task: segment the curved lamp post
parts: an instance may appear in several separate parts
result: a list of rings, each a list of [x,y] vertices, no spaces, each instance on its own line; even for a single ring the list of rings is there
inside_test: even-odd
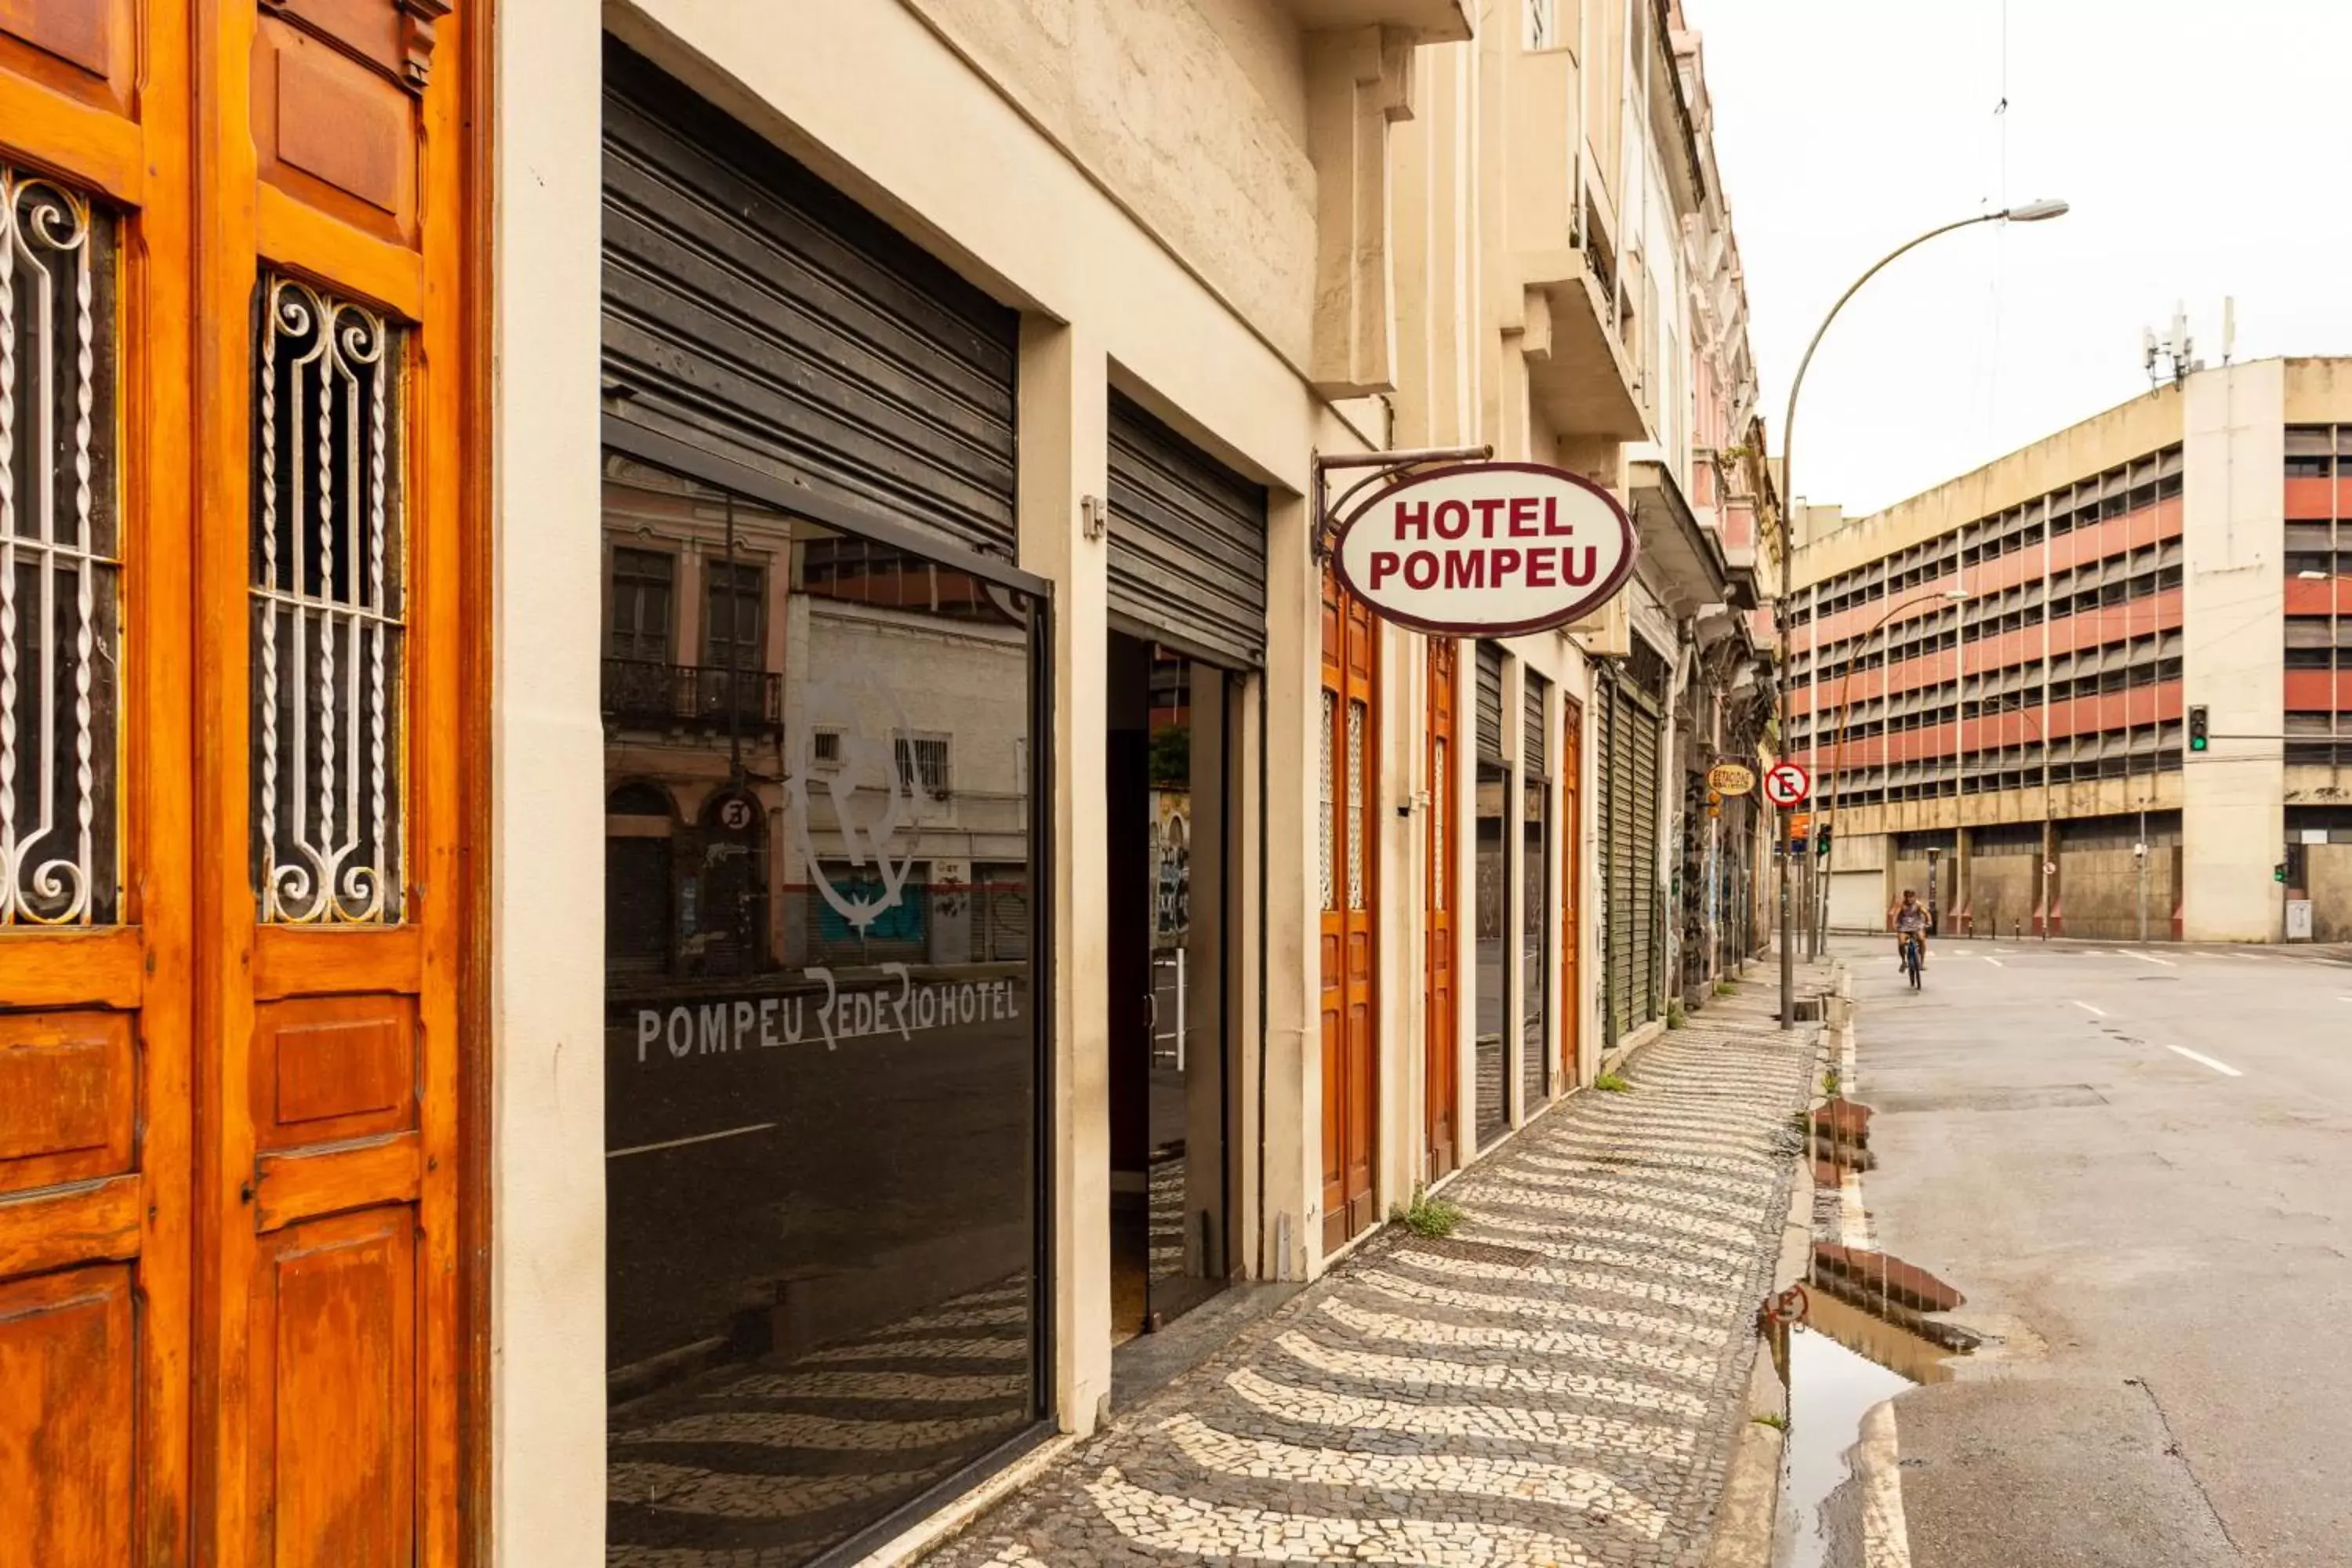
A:
[[[1916,247],[1946,234],[1983,223],[2042,221],[2064,215],[2070,208],[2063,200],[2041,200],[1995,212],[1977,215],[1930,229],[1894,249],[1863,273],[1836,300],[1811,337],[1791,385],[1783,421],[1780,489],[1782,499],[1780,581],[1776,616],[1779,627],[1776,676],[1779,742],[1785,747],[1789,733],[1789,667],[1790,653],[1790,601],[1793,551],[1793,423],[1798,396],[1814,354],[1826,331],[1853,295],[1888,265]],[[1780,809],[1777,823],[1780,847],[1779,912],[1780,963],[1780,1027],[1790,1028],[1794,1022],[1791,876],[1793,858],[1789,849],[1790,808]]]

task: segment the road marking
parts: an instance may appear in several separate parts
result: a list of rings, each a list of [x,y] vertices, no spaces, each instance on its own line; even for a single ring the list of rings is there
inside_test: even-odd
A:
[[[608,1160],[682,1147],[759,1132],[774,1129],[779,1124],[772,1122],[742,1126],[698,1135],[607,1151]]]
[[[2241,1070],[2193,1050],[2175,1045],[2169,1045],[2167,1048],[2181,1056],[2224,1075],[2234,1078],[2244,1076]]]
[[[2099,1017],[2109,1016],[2105,1010],[2086,1002],[2076,1000],[2072,1004]]]
[[[2129,949],[2119,950],[2122,956],[2168,967],[2177,966],[2171,961],[2158,958]]]
[[[1866,1477],[1862,1502],[1864,1568],[1910,1568],[1906,1521],[1901,1489],[1899,1447],[1894,1402],[1890,1400],[1866,1413],[1861,1430],[1857,1469]]]
[[[1985,955],[1979,955],[1983,957],[1985,962],[1997,967],[2005,967],[1999,959]]]

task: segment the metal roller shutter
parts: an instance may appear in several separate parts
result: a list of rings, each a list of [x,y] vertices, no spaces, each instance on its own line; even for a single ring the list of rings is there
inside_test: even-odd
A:
[[[1656,868],[1659,839],[1658,808],[1660,725],[1637,701],[1628,704],[1632,795],[1630,812],[1632,829],[1629,879],[1632,889],[1633,1009],[1628,1016],[1632,1026],[1659,1016],[1660,964],[1663,954]]]
[[[1545,721],[1549,683],[1544,678],[1530,671],[1526,678],[1523,695],[1523,765],[1530,775],[1545,775],[1548,772],[1547,730]]]
[[[1633,893],[1627,869],[1634,853],[1628,703],[1614,678],[1603,681],[1600,689],[1602,887],[1606,924],[1604,963],[1607,989],[1607,1042],[1612,1047],[1629,1028],[1633,1001]]]
[[[626,48],[606,40],[604,98],[603,363],[608,421],[780,479],[820,500],[884,516],[922,533],[1008,560],[1014,558],[1014,383],[1018,318],[783,153]]]
[[[1181,648],[1242,668],[1263,663],[1265,635],[1265,489],[1224,468],[1126,397],[1113,393],[1109,406],[1108,597],[1110,612]]]
[[[1480,760],[1498,763],[1502,762],[1503,704],[1502,689],[1502,651],[1497,644],[1483,641],[1476,645],[1475,695],[1477,750]]]

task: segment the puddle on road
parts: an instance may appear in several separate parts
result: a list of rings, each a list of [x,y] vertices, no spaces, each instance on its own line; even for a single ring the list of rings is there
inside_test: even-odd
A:
[[[1806,1322],[1790,1329],[1783,1364],[1789,1389],[1788,1424],[1773,1568],[1844,1568],[1863,1563],[1858,1500],[1853,1489],[1838,1492],[1853,1473],[1852,1456],[1865,1414],[1879,1403],[1919,1384],[1948,1381],[1953,1373],[1944,1361],[1955,1352],[1905,1326],[1848,1304],[1817,1284],[1810,1289]]]

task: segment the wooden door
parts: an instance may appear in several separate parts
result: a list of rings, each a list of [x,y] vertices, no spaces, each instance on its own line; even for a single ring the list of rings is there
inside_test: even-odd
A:
[[[1322,856],[1321,979],[1324,1247],[1327,1253],[1370,1227],[1377,1217],[1373,1173],[1377,1086],[1376,966],[1377,868],[1374,808],[1377,771],[1377,625],[1367,606],[1346,594],[1328,567],[1323,576],[1321,724]]]
[[[457,1183],[480,1175],[461,1140],[458,982],[478,966],[477,870],[459,858],[460,828],[486,821],[479,766],[481,587],[482,372],[477,157],[484,50],[439,1],[26,0],[0,8],[1,346],[0,455],[0,1566],[456,1563],[459,1542],[460,1405],[486,1386],[464,1330],[480,1234],[460,1247]]]
[[[9,1568],[94,1568],[184,1562],[190,1526],[191,1139],[190,661],[186,466],[192,322],[187,7],[140,16],[129,0],[35,0],[0,7],[0,1563]]]
[[[1560,830],[1562,869],[1559,931],[1561,949],[1560,1070],[1563,1086],[1578,1084],[1583,999],[1579,987],[1580,944],[1582,933],[1581,854],[1582,706],[1573,699],[1564,699],[1559,771],[1561,781]]]
[[[1429,805],[1425,815],[1424,965],[1424,1068],[1426,1178],[1432,1181],[1455,1168],[1459,1092],[1458,1039],[1457,942],[1454,909],[1459,866],[1454,707],[1458,679],[1458,644],[1452,638],[1432,637],[1428,642],[1425,738]]]

